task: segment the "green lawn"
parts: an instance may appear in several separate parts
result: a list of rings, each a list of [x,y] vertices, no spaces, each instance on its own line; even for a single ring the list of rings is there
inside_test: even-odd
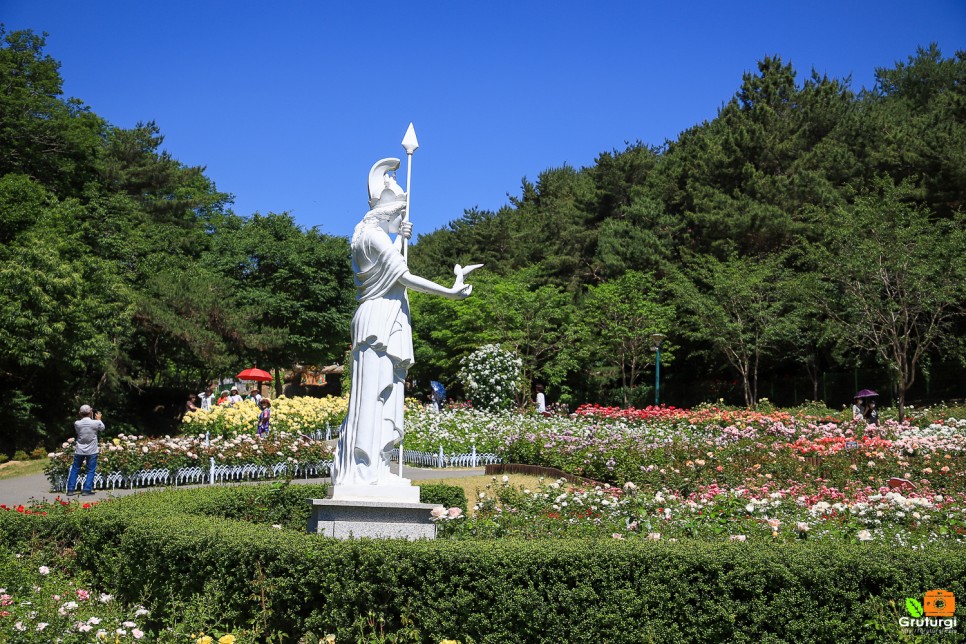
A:
[[[10,461],[0,465],[0,480],[43,473],[48,461],[47,457],[42,459],[25,461]]]

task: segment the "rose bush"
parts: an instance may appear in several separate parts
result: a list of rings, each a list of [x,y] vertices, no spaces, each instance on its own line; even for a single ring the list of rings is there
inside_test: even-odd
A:
[[[239,435],[227,438],[215,436],[207,445],[205,435],[166,436],[159,439],[120,434],[117,438],[102,442],[98,462],[98,471],[107,474],[115,472],[128,476],[140,470],[165,469],[173,471],[185,467],[198,467],[208,470],[212,456],[218,465],[234,465],[253,464],[271,467],[280,463],[301,464],[314,464],[331,459],[331,451],[324,442],[311,439],[303,435],[284,432],[272,432],[268,437],[260,438],[250,435]],[[62,444],[62,449],[48,455],[50,460],[46,472],[50,480],[66,477],[73,459],[75,441],[71,439]]]
[[[334,432],[344,419],[347,407],[347,397],[338,398],[329,396],[324,398],[304,397],[287,397],[283,396],[272,400],[271,425],[273,431],[282,431],[292,433],[309,433],[317,431],[324,431],[327,424]],[[233,406],[221,405],[209,411],[201,410],[187,413],[182,421],[183,433],[190,434],[203,434],[207,432],[211,436],[231,437],[239,435],[254,433],[260,410],[252,400],[245,400]]]

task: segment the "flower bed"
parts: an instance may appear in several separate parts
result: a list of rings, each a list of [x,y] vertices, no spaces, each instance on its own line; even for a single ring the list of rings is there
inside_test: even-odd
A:
[[[441,524],[441,538],[479,538],[573,536],[653,541],[695,539],[706,541],[751,541],[783,543],[802,540],[877,541],[903,546],[920,545],[929,542],[966,542],[966,493],[950,496],[903,493],[889,487],[840,490],[823,486],[809,494],[808,486],[731,488],[716,485],[704,486],[687,494],[667,488],[647,489],[628,483],[622,488],[572,486],[563,480],[543,481],[532,489],[516,488],[494,477],[492,483],[479,492],[472,517]]]
[[[123,434],[102,444],[98,460],[98,471],[103,480],[115,475],[123,486],[137,480],[138,476],[150,472],[176,473],[191,470],[208,474],[213,458],[217,467],[250,467],[251,473],[245,478],[258,478],[261,472],[283,472],[293,474],[300,468],[317,465],[331,460],[331,451],[324,442],[284,432],[274,432],[266,438],[241,435],[228,438],[214,437],[207,444],[205,435],[169,437],[153,439],[142,436],[128,436]],[[49,454],[50,461],[45,472],[54,489],[60,489],[67,477],[74,456],[74,439],[69,439],[58,452]]]
[[[406,450],[437,454],[491,454],[505,462],[550,466],[621,488],[629,483],[652,497],[659,494],[667,499],[676,520],[691,512],[695,516],[683,534],[708,535],[708,513],[735,518],[740,525],[724,522],[730,535],[751,532],[742,521],[780,521],[784,529],[810,520],[813,506],[828,502],[832,519],[845,525],[843,534],[867,530],[879,538],[895,538],[874,520],[893,526],[893,514],[903,511],[902,530],[927,538],[947,539],[962,536],[961,511],[966,501],[966,420],[942,416],[942,411],[918,410],[915,417],[901,422],[886,420],[876,428],[825,412],[805,413],[800,410],[747,411],[706,406],[694,410],[654,407],[639,411],[585,406],[569,417],[511,413],[487,413],[465,407],[434,413],[413,405],[407,406]],[[325,462],[331,457],[323,442],[277,431],[266,441],[255,439],[253,417],[226,431],[223,424],[236,415],[255,412],[245,407],[209,415],[229,438],[215,437],[207,447],[201,434],[157,439],[121,436],[104,446],[98,470],[130,477],[142,471],[173,472],[185,467],[207,472],[213,457],[219,466],[262,468]],[[70,440],[62,451],[51,455],[51,481],[65,478],[73,455]],[[915,508],[877,507],[889,493],[929,502]],[[741,509],[780,494],[781,505],[766,515]],[[650,515],[628,512],[615,525],[641,523]],[[714,500],[709,510],[704,496],[712,493]],[[305,406],[293,400],[291,409]],[[822,526],[835,524],[825,517]],[[423,465],[439,464],[429,458]],[[247,435],[236,433],[249,426]]]
[[[494,536],[513,534],[532,536],[562,533],[616,535],[620,538],[815,539],[882,540],[897,544],[966,539],[966,420],[922,410],[906,421],[885,420],[879,427],[825,413],[811,415],[785,411],[761,412],[705,407],[690,411],[668,408],[634,410],[582,406],[571,418],[506,415],[497,419],[462,410],[440,415],[423,428],[423,440],[434,438],[455,448],[468,439],[493,446],[506,462],[549,466],[614,485],[610,490],[590,492],[567,488],[574,498],[551,501],[563,493],[540,490],[495,493],[484,491],[477,518],[446,524],[453,535]]]
[[[296,434],[301,433],[313,433],[324,429],[327,425],[336,431],[346,412],[347,406],[347,398],[327,397],[323,398],[305,397],[296,397],[290,398],[283,396],[272,400],[271,425],[273,431]],[[187,413],[182,422],[183,434],[208,434],[213,437],[220,436],[225,438],[255,433],[255,428],[260,410],[252,400],[245,400],[233,406],[224,405],[215,407],[209,411],[201,410]]]

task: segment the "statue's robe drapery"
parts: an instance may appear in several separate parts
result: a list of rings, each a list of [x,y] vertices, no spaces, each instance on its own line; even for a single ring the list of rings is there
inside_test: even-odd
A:
[[[406,261],[383,230],[375,225],[361,230],[352,241],[352,262],[359,305],[351,322],[352,352],[352,375],[348,413],[341,428],[333,466],[332,483],[338,485],[350,485],[388,483],[396,476],[389,472],[389,453],[403,433],[404,389],[406,374],[414,359],[408,297],[400,279],[408,270]]]

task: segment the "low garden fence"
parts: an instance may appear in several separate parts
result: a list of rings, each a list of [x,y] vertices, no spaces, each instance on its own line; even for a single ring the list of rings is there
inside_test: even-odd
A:
[[[462,453],[446,455],[441,445],[437,452],[431,452],[403,449],[404,464],[426,467],[440,468],[453,467],[470,467],[474,468],[495,463],[502,463],[502,458],[492,453],[478,453],[474,445],[469,453]],[[399,448],[391,450],[391,461],[399,462]]]
[[[288,477],[290,470],[293,478],[319,478],[331,475],[332,460],[315,463],[279,463],[274,465],[246,464],[217,464],[212,457],[209,467],[197,466],[180,468],[176,470],[160,469],[140,470],[128,475],[117,472],[95,474],[93,488],[100,490],[111,490],[125,488],[143,488],[159,486],[176,486],[207,484],[211,485],[228,483],[267,480]],[[474,447],[467,453],[446,454],[441,445],[438,451],[432,452],[403,449],[404,465],[433,468],[474,468],[503,462],[501,457],[493,453],[480,453]],[[49,476],[52,491],[67,491],[67,474],[54,474]],[[398,463],[400,451],[398,447],[390,452],[391,460]],[[308,435],[317,440],[325,440],[322,431]],[[77,490],[82,488],[84,476],[82,471],[75,486]]]
[[[332,461],[323,461],[318,463],[300,464],[279,463],[274,465],[245,464],[225,465],[211,463],[208,467],[193,466],[174,470],[162,469],[140,470],[130,475],[126,475],[116,472],[107,474],[95,473],[93,489],[110,490],[122,488],[142,488],[158,486],[175,486],[205,484],[217,484],[274,479],[288,476],[290,467],[294,478],[319,478],[329,475]],[[49,476],[52,491],[66,491],[68,477],[64,475]],[[83,472],[77,479],[76,490],[82,489],[84,478]]]

